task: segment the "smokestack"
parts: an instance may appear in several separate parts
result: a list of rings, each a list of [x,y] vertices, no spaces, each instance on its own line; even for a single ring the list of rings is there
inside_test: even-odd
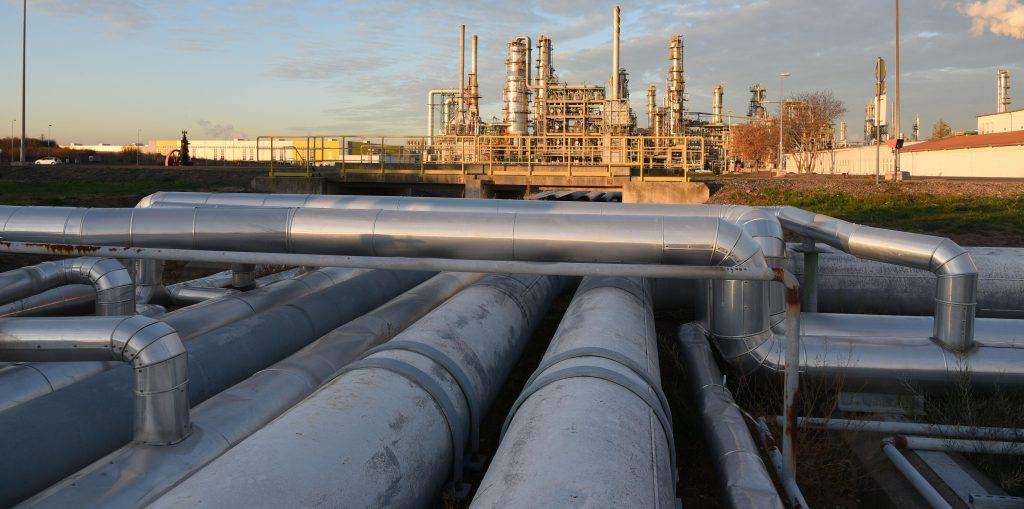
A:
[[[477,73],[477,44],[478,38],[476,34],[471,37],[471,73],[475,76]]]
[[[612,79],[610,99],[619,99],[619,71],[620,67],[619,58],[620,19],[620,6],[615,6],[613,12],[613,30],[612,47],[613,59]]]
[[[712,116],[711,124],[721,124],[722,122],[723,99],[724,93],[724,84],[719,84],[714,88],[713,93]]]
[[[465,89],[465,24],[460,25],[459,44],[459,89],[457,109],[457,115],[460,116],[464,113]]]
[[[1010,99],[1009,95],[1010,81],[1009,71],[1005,69],[1000,69],[997,73],[997,113],[1004,113],[1010,110]]]
[[[656,135],[655,117],[657,113],[656,93],[656,89],[655,85],[650,85],[647,90],[647,100],[648,124],[650,135]]]

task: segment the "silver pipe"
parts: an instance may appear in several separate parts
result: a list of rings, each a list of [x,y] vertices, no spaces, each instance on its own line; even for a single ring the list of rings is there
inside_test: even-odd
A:
[[[95,311],[96,292],[91,285],[62,285],[28,297],[0,305],[0,317],[31,316],[75,315],[84,315]]]
[[[43,262],[37,265],[25,267],[0,274],[0,302],[6,303],[27,297],[55,287],[75,283],[92,285],[96,295],[96,314],[104,316],[122,316],[135,314],[135,291],[129,273],[121,263],[111,258],[94,258],[88,257]]]
[[[805,314],[801,318],[800,371],[802,376],[811,379],[839,382],[865,390],[890,391],[908,382],[923,387],[944,387],[961,381],[968,373],[973,387],[987,389],[999,386],[1013,386],[1024,383],[1024,342],[1019,338],[1024,322],[1019,320],[978,319],[974,347],[970,353],[960,354],[949,351],[930,338],[931,325],[929,318],[867,315]],[[759,369],[773,374],[784,372],[785,331],[778,326],[763,342],[745,351],[728,351],[722,341],[716,343],[724,358],[744,373]]]
[[[225,270],[207,276],[177,283],[172,284],[167,286],[169,292],[172,288],[183,287],[197,287],[220,288],[225,288],[231,285],[232,279],[232,274],[230,270]]]
[[[453,462],[462,462],[461,452],[470,434],[469,425],[487,409],[559,289],[558,279],[534,276],[489,276],[459,293],[368,357],[351,365],[309,397],[155,501],[150,507],[290,506],[301,500],[315,500],[318,504],[358,507],[428,507],[434,494],[453,476]]]
[[[135,286],[136,302],[143,304],[162,302],[166,301],[167,297],[163,285],[163,274],[164,264],[162,260],[133,260],[129,266]]]
[[[24,361],[99,360],[116,360],[131,364],[134,372],[134,441],[150,445],[172,444],[183,440],[190,432],[188,393],[188,367],[185,348],[175,331],[166,324],[147,317],[13,318],[0,319],[0,355],[6,360]]]
[[[851,420],[847,419],[800,417],[798,423],[800,427],[806,427],[842,431],[862,431],[887,434],[912,434],[962,438],[980,438],[992,440],[1024,441],[1024,429],[1018,428],[1000,428],[967,426],[927,423],[884,421]],[[781,417],[776,419],[781,423]]]
[[[756,444],[750,434],[741,411],[724,385],[724,380],[705,335],[694,325],[688,324],[679,329],[678,340],[686,366],[686,372],[701,415],[704,435],[710,449],[723,501],[728,508],[784,508],[783,504],[771,478],[761,458]]]
[[[85,209],[50,207],[0,207],[0,218],[7,218],[0,234],[7,242],[50,243],[99,245],[99,241],[134,248],[141,247],[320,254],[342,253],[356,256],[437,258],[557,262],[638,263],[680,265],[766,267],[758,244],[737,227],[723,220],[703,217],[671,217],[511,214],[475,214],[469,223],[466,214],[377,210],[288,209],[266,208]],[[594,242],[594,234],[605,237],[605,242]]]
[[[783,457],[768,427],[764,417],[759,417],[756,424],[761,442],[769,457],[771,463],[778,478],[780,479],[787,496],[790,506],[796,509],[804,509],[809,507],[794,477],[788,473],[785,467]]]
[[[445,273],[434,277],[397,297],[380,307],[330,332],[296,353],[211,398],[192,410],[193,435],[173,446],[155,447],[138,444],[129,444],[26,501],[23,505],[34,507],[143,507],[302,400],[336,372],[371,348],[382,344],[414,323],[424,315],[479,278],[476,274]]]
[[[675,486],[676,482],[670,413],[656,394],[661,394],[657,344],[649,285],[642,279],[606,278],[584,278],[537,370],[533,373],[505,421],[503,436],[470,506],[474,508],[516,507],[578,507],[583,500],[592,507],[625,507],[676,508]]]
[[[919,472],[893,445],[891,440],[883,440],[882,445],[882,450],[892,463],[904,476],[929,504],[934,509],[952,509],[952,507]]]
[[[27,498],[132,441],[132,370],[125,366],[119,366],[46,396],[32,400],[0,413],[0,436],[4,436],[4,454],[0,454],[0,506],[7,507]],[[300,349],[348,321],[362,315],[430,277],[427,273],[375,271],[358,276],[282,306],[277,306],[255,316],[206,333],[189,341],[187,355],[189,371],[188,402],[197,405]]]
[[[113,362],[43,362],[39,363],[17,363],[0,369],[0,412],[35,398],[43,396],[61,388],[78,382],[96,374],[109,370],[119,363]]]
[[[860,225],[790,207],[779,207],[774,210],[784,228],[837,248],[858,257],[931,271],[936,274],[934,327],[932,336],[943,345],[953,351],[962,352],[969,350],[973,343],[978,274],[978,270],[970,254],[951,240],[934,236],[894,231]]]
[[[912,436],[896,436],[891,438],[893,445],[900,449],[922,450],[976,454],[1015,455],[1024,455],[1024,443],[967,439],[943,438]]]
[[[819,311],[831,313],[929,315],[934,313],[934,290],[937,277],[930,271],[860,259],[828,246],[818,246],[818,299]],[[965,247],[979,269],[976,316],[980,318],[1024,318],[1024,301],[1018,298],[1024,291],[1024,248]],[[804,254],[790,249],[788,268],[803,282]]]
[[[454,89],[435,89],[427,91],[427,111],[428,115],[427,119],[428,127],[427,132],[429,145],[433,145],[434,129],[434,95],[449,95],[458,93],[458,90]],[[143,206],[141,201],[139,206]],[[147,201],[144,197],[143,202]]]
[[[725,205],[661,204],[627,204],[619,203],[470,199],[398,197],[250,194],[188,193],[159,192],[144,198],[139,202],[138,207],[181,207],[206,206],[239,207],[247,206],[346,209],[378,209],[400,211],[462,212],[473,214],[568,214],[612,216],[621,215],[693,217],[717,217],[735,224],[748,233],[761,247],[769,266],[773,268],[785,268],[786,250],[781,227],[771,211],[754,207]],[[784,286],[778,283],[770,285],[768,305],[773,325],[782,321],[785,310]],[[653,274],[632,274],[616,273],[623,276],[659,277]],[[452,268],[458,270],[484,271],[480,268],[466,269]],[[518,272],[509,267],[508,272]]]
[[[347,269],[323,269],[317,273],[302,278],[296,277],[295,282],[253,292],[235,299],[223,299],[230,292],[237,295],[237,290],[170,285],[167,289],[170,296],[183,304],[187,301],[203,298],[215,298],[211,293],[221,292],[216,298],[222,299],[166,314],[161,311],[160,318],[178,331],[178,335],[185,342],[200,334],[254,315],[273,306],[287,304],[311,292],[323,289],[361,273]],[[31,365],[27,364],[17,370],[0,370],[0,410],[12,407],[38,397],[49,394],[94,375],[111,369],[117,363],[78,361],[74,362],[50,362]],[[81,286],[89,292],[89,301],[94,300],[95,293],[89,286]],[[65,286],[53,291],[73,287]],[[140,308],[153,305],[136,305]]]
[[[240,291],[232,288],[220,288],[179,286],[177,287],[166,287],[167,291],[170,298],[176,306],[183,307],[213,299],[219,299],[241,293]]]

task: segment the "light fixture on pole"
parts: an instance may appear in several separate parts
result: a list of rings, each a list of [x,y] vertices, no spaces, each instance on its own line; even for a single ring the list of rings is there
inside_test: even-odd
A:
[[[52,156],[52,124],[48,124],[47,146],[48,150],[48,157]]]
[[[137,141],[135,149],[136,155],[136,166],[139,166],[140,162],[139,157],[140,147],[141,129],[140,127],[137,131]]]
[[[780,89],[779,112],[779,146],[778,169],[784,173],[784,169],[783,134],[784,101],[783,86],[783,79],[792,75],[788,72],[784,72],[780,74]]]
[[[15,133],[14,126],[18,119],[12,119],[11,129],[10,150],[10,156],[9,158],[12,166],[14,162],[14,145]]]

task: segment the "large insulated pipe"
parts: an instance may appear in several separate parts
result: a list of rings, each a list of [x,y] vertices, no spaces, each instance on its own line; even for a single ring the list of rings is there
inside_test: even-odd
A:
[[[95,311],[96,292],[91,285],[66,285],[50,289],[28,297],[0,305],[0,317],[29,316],[80,315],[84,315]]]
[[[766,508],[781,509],[785,507],[764,464],[744,418],[742,410],[737,406],[730,392],[724,385],[723,378],[705,335],[693,323],[680,327],[678,337],[681,353],[685,361],[685,371],[701,416],[704,435],[710,449],[723,501],[726,507],[738,509],[751,508]]]
[[[215,299],[198,306],[182,309],[162,316],[161,320],[176,330],[182,341],[187,341],[200,334],[256,314],[273,306],[287,304],[311,292],[331,286],[363,272],[346,269],[326,268],[301,277],[297,276],[291,281],[231,298],[223,294],[215,295],[226,289],[172,285],[166,288],[168,293],[173,299],[180,299],[184,301],[210,297]],[[117,363],[77,361],[73,362],[50,362],[35,364],[22,364],[0,369],[0,411],[48,394],[114,367]],[[90,298],[95,296],[90,287],[82,286],[91,292]],[[76,285],[70,285],[58,288],[71,288]],[[273,280],[272,276],[260,280]]]
[[[827,246],[819,246],[817,277],[818,311],[831,313],[933,315],[935,306],[934,295],[936,276],[930,271],[861,259]],[[1024,301],[1019,298],[1024,292],[1024,248],[965,247],[979,269],[976,317],[1024,319]],[[804,264],[804,253],[789,249],[788,269],[803,282]]]
[[[486,411],[561,286],[558,279],[542,276],[514,276],[490,275],[460,293],[362,360],[350,365],[318,391],[172,490],[149,507],[287,506],[310,501],[329,506],[368,507],[428,507],[436,492],[457,473],[466,442],[475,434],[471,428]]]
[[[661,389],[656,333],[648,283],[640,279],[592,277],[583,280],[541,362],[514,403],[504,426],[502,439],[470,506],[476,508],[519,507],[579,507],[581,501],[593,507],[677,508],[671,414]]]
[[[350,255],[559,262],[644,263],[675,265],[725,265],[764,267],[764,257],[753,239],[728,221],[709,217],[615,216],[478,213],[468,222],[466,214],[377,210],[361,210],[257,208],[173,208],[85,209],[50,207],[0,207],[0,219],[5,220],[0,235],[11,241],[242,251]]]
[[[235,207],[250,206],[354,209],[378,209],[408,211],[459,212],[484,215],[495,213],[514,214],[542,214],[549,216],[556,214],[700,217],[717,217],[738,225],[758,243],[770,267],[785,268],[785,248],[782,229],[772,211],[754,207],[726,205],[662,204],[637,204],[524,200],[453,199],[435,198],[302,195],[187,193],[156,193],[141,200],[138,206],[144,208],[152,207],[211,206]],[[771,283],[769,307],[773,324],[782,322],[785,312],[784,289],[781,283]],[[552,233],[552,239],[560,236]],[[755,283],[750,288],[761,286]]]
[[[133,404],[131,370],[123,365],[48,395],[29,401],[0,413],[0,462],[0,506],[9,506],[31,496],[129,442],[131,438]],[[333,329],[369,311],[428,278],[429,274],[412,272],[372,271],[249,318],[201,335],[188,342],[189,402],[197,405],[294,352]]]
[[[620,82],[619,84],[620,72],[619,43],[620,37],[620,6],[615,6],[613,10],[612,48],[612,67],[611,90],[608,95],[612,100],[616,100],[620,99]]]
[[[301,401],[342,368],[370,349],[384,343],[480,277],[476,274],[446,273],[438,275],[406,292],[378,308],[332,331],[298,352],[209,399],[192,410],[193,434],[180,443],[170,446],[155,447],[138,444],[129,444],[42,492],[24,504],[33,507],[143,507]]]
[[[25,318],[0,318],[0,359],[19,361],[89,360],[100,361],[116,360],[130,364],[134,374],[133,441],[149,445],[163,445],[176,443],[184,439],[191,431],[189,416],[188,387],[189,378],[184,346],[175,331],[164,323],[142,316],[128,317]]]
[[[27,297],[55,287],[76,283],[92,285],[95,290],[96,300],[95,310],[97,315],[108,316],[122,316],[135,314],[135,290],[129,273],[121,263],[111,258],[90,258],[86,257],[49,261],[0,274],[0,303],[7,303]]]
[[[978,276],[978,270],[970,254],[954,242],[946,238],[868,227],[791,207],[779,207],[775,211],[783,227],[861,258],[932,271],[936,274],[934,323],[932,336],[946,348],[958,352],[969,351],[973,342]]]
[[[827,314],[803,313],[801,317],[800,368],[802,379],[836,382],[862,390],[890,391],[899,390],[908,384],[925,388],[943,388],[969,378],[972,387],[983,390],[1020,385],[1024,380],[1024,348],[1020,348],[1020,331],[1024,329],[1023,320],[977,319],[974,344],[970,352],[962,354],[948,350],[929,337],[932,326],[930,317]],[[785,368],[785,328],[781,325],[761,343],[744,352],[723,350],[723,343],[716,343],[724,358],[742,372],[763,371],[769,373],[782,373]]]

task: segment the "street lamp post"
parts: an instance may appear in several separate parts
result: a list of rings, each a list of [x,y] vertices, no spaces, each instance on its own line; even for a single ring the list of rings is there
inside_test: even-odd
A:
[[[136,166],[139,166],[140,162],[139,156],[140,148],[141,129],[140,127],[137,131],[137,141],[135,149],[136,155]]]
[[[12,119],[11,129],[10,150],[10,161],[13,166],[14,160],[14,147],[15,131],[14,126],[18,119]]]
[[[48,157],[52,156],[52,124],[48,124],[47,146],[48,150]]]
[[[26,37],[27,15],[27,0],[23,0],[23,38],[22,71],[22,100],[21,104],[22,122],[22,133],[20,147],[20,161],[23,165],[26,160],[26,127],[25,118],[26,74]]]
[[[778,168],[785,175],[784,165],[783,140],[783,128],[784,106],[783,79],[792,75],[788,72],[784,72],[780,74],[780,89],[779,112],[779,157]]]

